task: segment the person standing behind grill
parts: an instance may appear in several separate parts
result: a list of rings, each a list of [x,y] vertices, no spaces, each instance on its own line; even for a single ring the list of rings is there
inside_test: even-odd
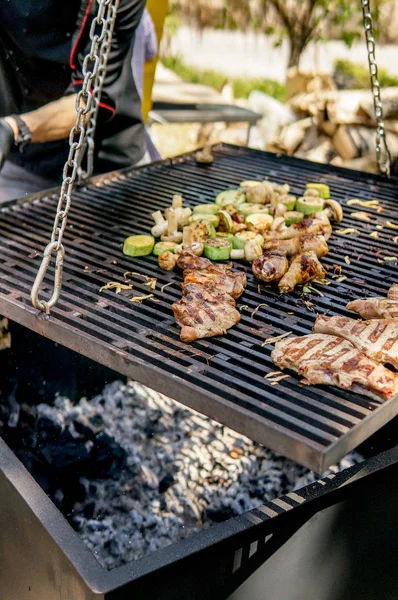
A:
[[[154,25],[149,11],[145,8],[142,18],[136,32],[133,49],[132,64],[132,71],[136,87],[139,95],[142,101],[143,96],[144,74],[145,63],[152,60],[156,57],[158,50],[158,44]],[[150,160],[154,161],[162,159],[153,142],[147,128],[145,128],[145,135],[146,145]]]
[[[98,8],[96,0],[69,0],[63,3],[56,0],[0,0],[0,202],[60,184],[63,167],[69,152],[69,134],[76,117],[75,102],[83,82],[82,63],[91,46],[89,35],[92,20]],[[141,110],[141,101],[131,74],[131,58],[135,31],[141,19],[146,0],[120,0],[98,117],[94,171],[100,173],[140,163],[145,154],[145,133]]]

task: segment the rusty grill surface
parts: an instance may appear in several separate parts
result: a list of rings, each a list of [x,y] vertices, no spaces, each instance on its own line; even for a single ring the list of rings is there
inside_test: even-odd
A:
[[[50,192],[3,206],[0,213],[1,254],[0,259],[0,314],[174,398],[318,472],[338,460],[397,414],[398,398],[381,405],[366,398],[329,387],[304,387],[294,374],[274,385],[263,377],[276,369],[270,358],[271,345],[261,346],[264,340],[291,330],[295,335],[309,334],[317,312],[353,316],[343,307],[352,298],[370,295],[384,295],[393,281],[398,281],[396,261],[383,258],[398,255],[398,245],[392,239],[398,232],[386,227],[376,230],[375,224],[395,219],[398,185],[372,176],[231,146],[218,146],[212,166],[197,166],[190,155],[134,171],[124,171],[93,179],[89,186],[75,191],[70,218],[64,239],[66,250],[62,299],[49,316],[38,314],[30,304],[30,290],[41,259],[41,251],[49,241],[58,194]],[[174,321],[171,304],[180,298],[181,273],[166,273],[158,269],[156,257],[131,259],[122,255],[121,244],[126,236],[149,231],[152,225],[151,212],[169,207],[173,193],[182,193],[188,206],[213,201],[218,191],[235,186],[243,179],[265,178],[291,184],[293,194],[300,195],[308,181],[321,181],[330,184],[333,197],[345,206],[345,219],[337,228],[354,227],[360,231],[359,235],[341,236],[334,234],[329,241],[330,253],[321,260],[328,268],[329,286],[317,286],[325,296],[302,297],[301,291],[281,299],[274,286],[259,285],[245,265],[236,263],[236,268],[248,271],[248,288],[238,303],[242,316],[241,323],[222,337],[201,340],[189,345],[179,342],[179,330]],[[152,292],[140,276],[130,276],[134,289],[130,292],[98,291],[107,281],[122,281],[126,270],[158,278],[156,290]],[[384,211],[345,205],[349,198],[378,199]],[[359,210],[371,212],[371,224],[351,218],[349,213]],[[132,304],[129,298],[154,293],[154,299]],[[340,270],[347,279],[337,282],[331,275]],[[368,236],[372,231],[378,231],[379,240]],[[46,293],[50,294],[52,281],[48,278]],[[171,282],[175,284],[161,291],[161,286]]]

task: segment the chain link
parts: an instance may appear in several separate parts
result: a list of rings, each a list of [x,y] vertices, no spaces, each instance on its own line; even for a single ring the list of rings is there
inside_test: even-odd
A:
[[[84,178],[92,173],[93,166],[94,140],[98,110],[112,38],[119,0],[97,0],[98,6],[97,14],[93,19],[90,29],[90,35],[91,45],[89,54],[84,59],[82,68],[83,82],[81,91],[77,93],[76,104],[76,119],[70,133],[69,140],[70,148],[68,158],[64,166],[62,183],[51,237],[51,241],[45,249],[42,262],[31,291],[31,298],[33,306],[39,310],[48,314],[50,310],[59,300],[62,284],[62,276],[64,249],[62,242],[71,203],[71,194],[77,178],[82,173]],[[54,289],[51,298],[47,301],[39,300],[39,294],[53,255],[55,255]],[[88,149],[88,166],[86,172],[81,172],[80,166],[87,143]],[[84,125],[88,119],[87,133]]]
[[[375,54],[375,48],[376,48],[372,16],[370,8],[370,0],[362,0],[363,21],[365,33],[371,83],[371,90],[373,95],[376,124],[376,155],[378,167],[380,172],[389,176],[391,167],[391,155],[388,146],[383,117],[383,107],[381,98],[380,85],[378,77],[378,69]]]

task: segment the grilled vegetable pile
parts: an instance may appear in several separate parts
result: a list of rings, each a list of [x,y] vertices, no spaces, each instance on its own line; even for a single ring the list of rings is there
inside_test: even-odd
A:
[[[331,221],[342,221],[342,208],[337,202],[331,199],[329,187],[321,183],[308,183],[302,197],[297,198],[290,194],[290,185],[282,185],[268,181],[243,181],[237,189],[224,190],[217,195],[214,203],[199,204],[192,209],[184,206],[182,196],[173,196],[172,204],[163,214],[159,211],[152,214],[154,222],[150,235],[132,236],[125,241],[124,252],[131,256],[144,256],[153,253],[158,256],[159,266],[165,270],[174,270],[179,256],[187,250],[197,256],[204,256],[211,261],[244,260],[253,263],[253,274],[265,282],[278,281],[281,293],[292,292],[296,285],[324,276],[324,271],[318,259],[329,251],[326,242],[332,232]]]

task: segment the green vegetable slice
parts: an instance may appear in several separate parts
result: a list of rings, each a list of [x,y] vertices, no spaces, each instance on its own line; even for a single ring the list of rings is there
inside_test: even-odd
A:
[[[193,209],[193,213],[196,214],[200,213],[201,214],[216,214],[220,207],[216,204],[201,204],[196,206]]]
[[[304,213],[303,212],[295,211],[287,211],[283,216],[285,219],[286,225],[289,226],[296,223],[301,221],[304,217]]]
[[[204,255],[210,260],[218,261],[225,260],[229,259],[232,248],[232,244],[227,240],[216,238],[217,239],[212,239],[205,242],[204,251]]]
[[[264,243],[264,239],[261,234],[251,231],[243,231],[237,233],[234,237],[232,242],[233,248],[238,250],[243,249],[247,241],[252,240],[257,240],[262,247]]]
[[[163,252],[168,251],[174,253],[175,253],[175,247],[178,245],[174,242],[159,242],[157,243],[156,243],[153,249],[153,254],[157,256],[158,256]]]
[[[320,197],[324,199],[329,199],[330,197],[330,189],[328,185],[320,183],[309,183],[306,185],[306,189],[313,189],[319,192]]]
[[[232,233],[224,232],[219,232],[219,230],[216,234],[216,238],[222,239],[226,239],[227,240],[233,244],[234,235]]]
[[[217,196],[215,201],[217,205],[223,207],[232,204],[236,206],[237,205],[245,202],[245,195],[241,189],[234,189],[232,190],[227,190],[220,192]]]
[[[128,256],[137,257],[150,255],[154,247],[155,241],[154,237],[150,235],[135,235],[129,237],[125,239],[123,247],[123,253]]]
[[[232,230],[233,226],[233,221],[230,214],[224,210],[219,210],[216,215],[219,219],[219,227],[220,227],[222,231],[230,232]]]
[[[248,216],[245,221],[248,226],[254,228],[259,231],[263,231],[269,229],[273,221],[273,217],[267,214],[260,213],[256,213]]]
[[[245,217],[251,215],[249,214],[262,213],[269,214],[269,208],[266,206],[261,204],[243,203],[237,207],[237,209],[239,213],[244,215]]]
[[[324,206],[324,201],[322,198],[308,197],[303,197],[296,200],[296,210],[300,212],[304,213],[304,215],[308,215],[317,212],[322,211]]]
[[[213,224],[206,220],[202,219],[203,220],[194,221],[191,225],[191,237],[192,243],[197,242],[202,242],[209,238],[215,238],[216,234],[215,228]]]
[[[207,221],[212,224],[215,228],[219,226],[220,218],[216,215],[215,214],[199,213],[200,214],[195,214],[188,218],[189,225],[196,221],[206,220]]]
[[[287,211],[294,211],[296,203],[296,197],[294,196],[289,195],[281,199],[280,202],[286,206]]]

